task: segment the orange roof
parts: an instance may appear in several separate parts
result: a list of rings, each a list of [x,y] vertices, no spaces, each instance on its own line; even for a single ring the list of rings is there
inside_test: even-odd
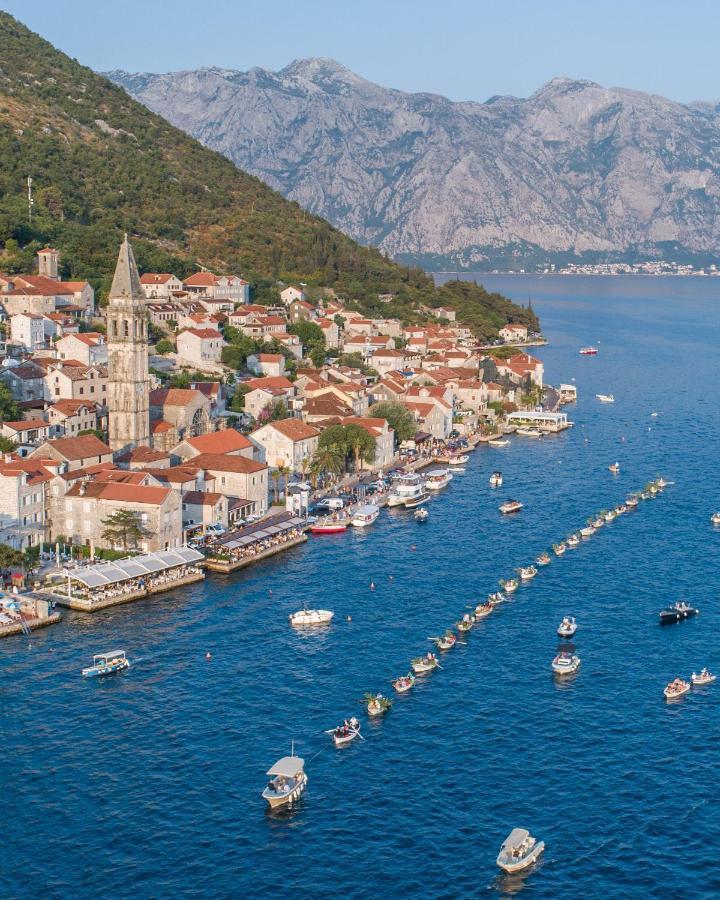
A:
[[[72,486],[67,493],[67,496],[75,497],[82,496],[101,500],[153,505],[161,505],[170,493],[170,488],[118,483],[103,481],[99,482],[83,482]]]
[[[251,390],[262,389],[280,389],[287,390],[292,389],[293,385],[285,376],[268,376],[249,380],[245,382]]]
[[[265,427],[274,429],[287,438],[293,441],[297,441],[304,440],[319,436],[319,432],[317,429],[297,418],[288,418],[269,423]]]
[[[170,388],[160,388],[150,392],[150,404],[154,406],[162,405],[182,407],[186,406],[193,401],[198,399],[198,394],[204,397],[202,392],[192,389]]]
[[[216,492],[188,491],[183,494],[182,501],[186,504],[215,506],[217,503],[222,501],[224,495]]]
[[[257,355],[257,359],[262,362],[279,362],[285,358],[281,354],[261,353]]]
[[[201,453],[200,455],[189,460],[183,464],[185,468],[214,470],[244,474],[256,473],[267,469],[266,465],[241,456],[237,456],[214,453]]]
[[[188,277],[184,281],[184,285],[206,287],[213,286],[216,281],[216,276],[209,272],[198,272]]]
[[[83,436],[61,438],[47,441],[45,446],[52,448],[66,459],[74,460],[97,456],[112,454],[111,448],[94,435],[81,435]]]
[[[7,427],[14,431],[18,432],[48,427],[48,422],[42,419],[27,419],[29,420],[11,421],[6,421],[2,423],[4,427]]]
[[[163,420],[159,420],[151,423],[151,433],[154,434],[166,433],[175,427],[168,422]]]
[[[64,415],[74,415],[84,408],[91,410],[95,408],[95,404],[88,401],[84,401],[68,399],[61,399],[52,404],[49,408],[54,410]]]
[[[201,453],[228,454],[238,450],[248,449],[253,446],[249,439],[232,428],[229,428],[185,439],[186,443]]]
[[[175,276],[169,273],[144,273],[140,279],[141,284],[164,284]]]
[[[178,335],[178,338],[185,334],[190,334],[201,339],[217,339],[222,337],[221,333],[215,329],[209,328],[199,329],[201,328],[187,328]]]

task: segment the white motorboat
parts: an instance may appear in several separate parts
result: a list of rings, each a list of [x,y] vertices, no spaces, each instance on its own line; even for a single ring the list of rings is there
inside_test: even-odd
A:
[[[517,428],[516,434],[527,437],[536,438],[541,438],[543,435],[542,431],[536,428]]]
[[[453,477],[452,473],[447,469],[435,469],[426,474],[425,479],[425,488],[428,490],[437,491],[443,489],[449,484]]]
[[[616,517],[616,513],[612,510],[604,513],[603,517],[605,522],[608,523],[613,522]]]
[[[620,472],[620,466],[618,462],[614,462],[608,466],[608,470],[613,474],[619,474]]]
[[[413,474],[402,476],[395,481],[392,489],[388,497],[388,506],[392,507],[397,506],[404,506],[407,508],[415,508],[423,504],[429,499],[429,495],[425,490],[423,482],[419,475]]]
[[[489,481],[490,485],[495,488],[502,486],[503,482],[503,476],[501,472],[497,471],[491,474]]]
[[[566,540],[567,547],[572,548],[576,548],[581,542],[579,537],[575,534],[571,534]]]
[[[603,403],[614,403],[616,398],[611,394],[596,394],[596,399]]]
[[[515,500],[508,500],[501,504],[499,508],[499,511],[504,514],[511,514],[520,511],[523,507],[523,503],[519,501]]]
[[[589,524],[580,529],[580,533],[582,537],[587,538],[591,536],[595,533],[595,527],[591,524]]]
[[[467,470],[465,467],[461,466],[454,466],[452,472],[453,475],[460,474],[464,474]]]
[[[563,651],[556,655],[551,664],[553,672],[558,675],[563,676],[576,673],[580,666],[580,659],[577,655]]]
[[[720,511],[715,511],[711,516],[711,523],[715,526],[720,526]]]
[[[502,448],[510,446],[510,441],[507,439],[496,439],[488,441],[488,445],[494,447],[498,448]]]
[[[674,700],[678,699],[690,691],[691,687],[691,683],[680,678],[676,678],[666,686],[663,692],[664,695],[667,700]]]
[[[445,461],[446,461],[448,465],[457,466],[462,466],[466,464],[469,460],[469,456],[464,454],[447,457]]]
[[[267,773],[272,778],[261,794],[272,809],[292,805],[303,793],[307,784],[307,778],[304,768],[304,760],[294,755],[294,746],[291,756],[284,757],[277,761]]]
[[[703,668],[699,674],[693,672],[691,676],[691,681],[694,686],[700,686],[712,683],[716,680],[716,676],[710,672],[707,668]]]
[[[329,625],[334,617],[334,612],[322,609],[309,609],[305,608],[289,615],[290,625],[304,627]]]
[[[379,507],[369,502],[358,507],[353,516],[351,522],[354,527],[367,527],[375,522],[379,515],[380,511]]]
[[[579,351],[580,355],[596,355],[598,352],[598,348],[594,346],[589,346],[585,347],[581,347]]]
[[[512,874],[523,870],[535,863],[546,847],[543,841],[538,842],[526,829],[514,828],[503,843],[496,861],[497,865],[506,872]]]
[[[425,508],[419,508],[415,510],[414,516],[415,520],[419,522],[425,522],[428,520],[429,516],[428,510]]]
[[[360,736],[360,724],[357,718],[352,717],[348,720],[345,720],[342,724],[333,729],[326,731],[326,733],[330,734],[336,747],[340,747],[346,745]]]
[[[575,618],[571,616],[565,616],[557,629],[557,633],[560,637],[567,638],[573,637],[577,629],[577,624]]]
[[[130,664],[126,657],[125,651],[111,651],[106,653],[94,655],[92,665],[81,670],[82,677],[97,677],[115,673],[123,670],[129,668]]]
[[[533,565],[526,567],[520,567],[518,571],[521,581],[525,582],[533,579],[538,573],[538,569]]]

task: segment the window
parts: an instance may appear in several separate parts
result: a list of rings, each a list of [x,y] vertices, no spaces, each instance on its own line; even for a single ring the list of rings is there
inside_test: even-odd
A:
[[[129,324],[127,320],[123,320],[123,333],[125,338],[129,337]]]
[[[117,337],[118,335],[118,324],[116,319],[113,319],[112,324],[112,333],[113,337]]]

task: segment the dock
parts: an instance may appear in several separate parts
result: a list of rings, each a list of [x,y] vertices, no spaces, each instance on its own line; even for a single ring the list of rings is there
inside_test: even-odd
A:
[[[47,591],[37,591],[37,595],[52,599],[59,606],[79,611],[94,612],[148,597],[201,581],[205,578],[204,572],[200,571],[188,574],[180,578],[168,580],[159,584],[120,592],[116,595],[103,597],[98,595],[86,597]]]
[[[32,618],[24,617],[22,622],[18,621],[10,624],[4,624],[0,626],[0,638],[8,637],[14,635],[21,634],[54,624],[60,621],[62,617],[59,612],[54,612],[43,618]]]
[[[307,527],[306,520],[288,513],[283,513],[274,517],[265,519],[253,526],[243,528],[227,533],[208,549],[205,565],[211,571],[226,574],[242,569],[255,562],[268,558],[307,541],[305,531]]]

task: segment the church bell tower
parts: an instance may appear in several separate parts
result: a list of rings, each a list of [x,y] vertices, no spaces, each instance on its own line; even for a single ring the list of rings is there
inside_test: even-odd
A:
[[[115,452],[150,444],[148,340],[148,313],[133,252],[126,234],[119,253],[108,301],[107,314],[107,336],[109,373],[107,398],[110,445]]]

